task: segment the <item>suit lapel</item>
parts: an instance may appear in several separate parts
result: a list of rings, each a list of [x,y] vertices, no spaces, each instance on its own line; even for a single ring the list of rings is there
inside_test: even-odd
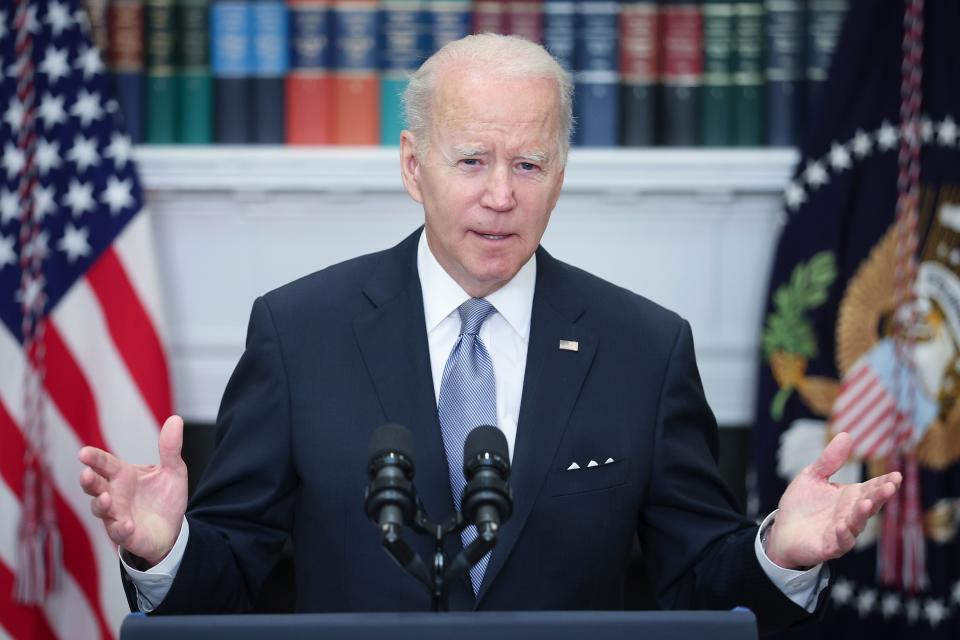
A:
[[[581,301],[572,298],[557,280],[559,264],[541,248],[538,252],[537,279],[520,412],[512,465],[511,485],[514,499],[514,510],[510,519],[501,529],[499,541],[492,553],[476,602],[477,607],[507,560],[526,523],[544,481],[550,470],[567,423],[595,354],[598,338],[588,330],[575,324],[585,309]],[[577,341],[578,351],[560,350],[560,340]]]

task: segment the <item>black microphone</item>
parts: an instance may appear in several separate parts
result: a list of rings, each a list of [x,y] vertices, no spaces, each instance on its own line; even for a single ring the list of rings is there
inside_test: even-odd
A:
[[[512,513],[512,493],[507,482],[510,474],[509,452],[506,439],[502,431],[495,427],[484,425],[474,429],[468,434],[464,446],[464,472],[467,482],[464,489],[461,503],[463,515],[467,522],[476,525],[480,537],[487,539],[495,537],[501,524],[507,520]]]
[[[376,523],[383,533],[391,536],[398,535],[403,524],[412,522],[415,516],[417,503],[415,489],[412,482],[415,470],[412,433],[405,427],[394,423],[388,423],[379,427],[372,435],[369,446],[368,475],[371,481],[365,492],[365,509],[368,517]]]

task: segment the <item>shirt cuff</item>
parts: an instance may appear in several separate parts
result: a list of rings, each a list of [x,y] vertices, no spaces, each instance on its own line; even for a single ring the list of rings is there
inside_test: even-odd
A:
[[[171,587],[184,554],[189,535],[189,526],[187,520],[184,516],[177,539],[172,549],[160,563],[145,571],[140,571],[129,565],[125,557],[125,552],[118,550],[121,564],[134,585],[137,595],[137,604],[140,611],[148,613],[154,610],[163,600]]]
[[[829,567],[823,564],[819,564],[805,571],[786,569],[779,566],[770,560],[765,551],[763,541],[768,530],[775,520],[776,510],[766,517],[760,526],[755,541],[755,552],[762,568],[768,577],[788,599],[812,614],[815,610],[820,594],[828,585],[830,576]]]

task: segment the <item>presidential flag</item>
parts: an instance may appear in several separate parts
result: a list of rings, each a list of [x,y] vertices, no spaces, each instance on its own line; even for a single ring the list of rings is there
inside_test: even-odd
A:
[[[867,525],[854,550],[830,566],[834,581],[823,620],[785,636],[806,638],[960,638],[960,252],[960,5],[954,0],[853,1],[820,103],[801,149],[801,159],[785,192],[785,225],[778,244],[764,324],[755,436],[755,456],[760,514],[774,510],[786,483],[815,458],[833,433],[848,432],[854,442],[854,460],[833,477],[838,482],[860,481],[898,468],[905,480],[895,499]]]
[[[118,125],[117,104],[110,96],[101,55],[91,43],[89,24],[77,0],[11,0],[0,5],[0,417],[0,638],[114,638],[127,608],[118,573],[117,552],[90,511],[89,498],[80,490],[77,452],[84,443],[106,448],[131,461],[155,461],[158,428],[172,407],[161,323],[162,313],[151,243],[151,229],[132,157],[130,141]]]

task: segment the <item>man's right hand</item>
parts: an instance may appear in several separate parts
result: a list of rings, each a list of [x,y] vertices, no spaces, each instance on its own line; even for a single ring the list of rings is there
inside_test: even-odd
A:
[[[102,520],[110,539],[124,550],[142,559],[151,567],[160,562],[172,549],[179,534],[187,503],[187,468],[181,457],[183,434],[183,420],[174,414],[165,421],[159,437],[159,465],[136,465],[128,463],[103,450],[89,446],[81,448],[78,457],[86,467],[81,472],[80,483],[85,493],[92,497],[91,510],[96,517]]]

